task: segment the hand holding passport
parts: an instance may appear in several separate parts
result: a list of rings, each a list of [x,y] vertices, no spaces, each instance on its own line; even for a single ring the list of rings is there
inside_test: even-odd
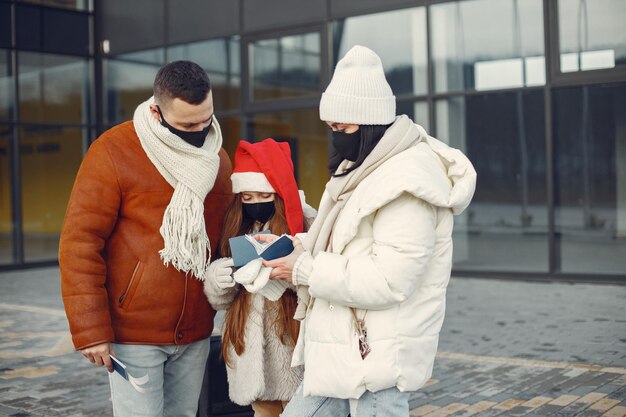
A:
[[[269,230],[261,232],[234,237],[229,239],[230,248],[235,267],[240,267],[255,259],[260,258],[267,260],[271,260],[283,257],[288,255],[294,250],[293,242],[289,236],[285,234],[273,241],[268,243],[257,241],[253,236],[257,234],[270,234]]]

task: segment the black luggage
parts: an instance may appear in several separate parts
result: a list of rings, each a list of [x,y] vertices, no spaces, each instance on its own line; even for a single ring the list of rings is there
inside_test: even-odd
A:
[[[235,417],[253,417],[253,412],[250,406],[243,407],[233,403],[229,398],[228,393],[228,385],[225,365],[220,353],[221,349],[221,336],[211,336],[210,341],[210,352],[205,371],[204,379],[200,396],[197,417],[216,417],[220,416]]]

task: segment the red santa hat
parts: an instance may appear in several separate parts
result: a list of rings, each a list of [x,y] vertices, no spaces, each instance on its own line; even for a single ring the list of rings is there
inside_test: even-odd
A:
[[[294,235],[303,231],[303,212],[297,185],[294,176],[294,171],[289,144],[285,142],[277,142],[273,139],[269,138],[259,142],[253,143],[241,140],[235,152],[233,173],[231,176],[233,193],[246,192],[261,192],[276,193],[285,201],[285,215],[291,234]]]

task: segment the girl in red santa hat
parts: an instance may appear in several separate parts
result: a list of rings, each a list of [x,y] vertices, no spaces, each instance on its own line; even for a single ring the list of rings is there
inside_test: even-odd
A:
[[[256,417],[279,416],[302,380],[302,367],[291,368],[291,359],[299,329],[299,321],[293,319],[297,301],[294,287],[281,281],[269,281],[270,268],[263,267],[259,258],[234,271],[228,238],[259,231],[267,230],[276,235],[301,233],[312,221],[316,211],[305,204],[303,195],[296,185],[289,144],[267,139],[256,143],[241,141],[235,153],[233,173],[231,177],[235,197],[226,214],[219,250],[222,257],[211,263],[205,279],[205,293],[215,310],[228,310],[222,329],[222,352],[227,368],[229,395],[232,401],[241,405],[252,405]]]

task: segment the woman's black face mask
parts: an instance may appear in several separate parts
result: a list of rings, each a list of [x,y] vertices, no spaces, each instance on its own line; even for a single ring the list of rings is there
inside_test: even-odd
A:
[[[161,111],[160,107],[157,106],[158,111],[161,118],[161,124],[169,130],[170,132],[179,137],[186,142],[196,147],[202,147],[212,125],[212,119],[207,127],[206,127],[200,131],[186,131],[180,130],[170,125],[165,119]]]
[[[243,210],[244,216],[261,223],[266,223],[273,215],[275,211],[275,205],[273,200],[268,202],[254,203],[243,203]]]
[[[343,157],[343,158],[353,162],[357,160],[359,152],[361,136],[360,129],[352,133],[346,133],[342,131],[331,131],[332,135],[332,143],[337,153]]]

